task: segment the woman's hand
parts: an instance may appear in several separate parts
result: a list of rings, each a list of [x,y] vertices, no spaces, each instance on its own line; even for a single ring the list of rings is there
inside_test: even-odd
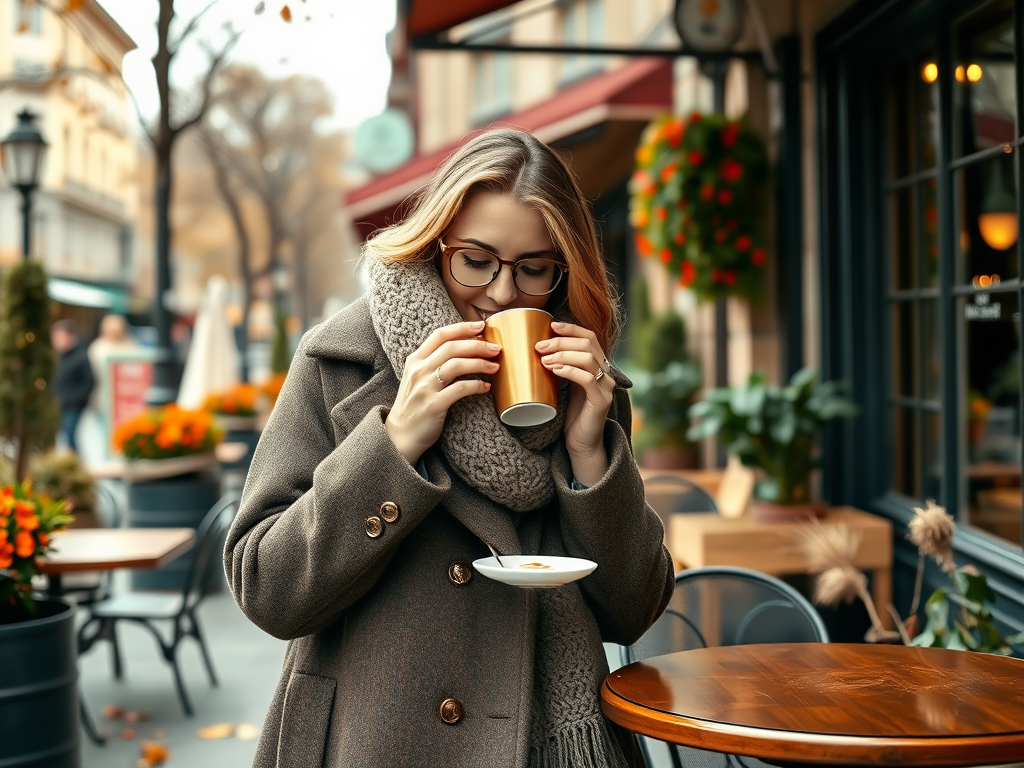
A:
[[[613,398],[615,383],[607,370],[606,357],[594,333],[586,328],[568,323],[552,322],[552,328],[558,337],[537,343],[536,348],[542,355],[542,364],[556,375],[572,382],[564,429],[566,446],[570,456],[575,479],[586,486],[597,484],[609,466],[604,444],[604,426]]]
[[[448,410],[458,399],[489,391],[491,383],[476,379],[457,381],[459,377],[469,374],[491,374],[498,370],[498,364],[489,358],[497,356],[500,346],[475,338],[483,330],[484,321],[459,323],[438,328],[407,359],[396,399],[385,422],[385,427],[398,449],[411,464],[415,464],[426,450],[436,442],[443,428]]]

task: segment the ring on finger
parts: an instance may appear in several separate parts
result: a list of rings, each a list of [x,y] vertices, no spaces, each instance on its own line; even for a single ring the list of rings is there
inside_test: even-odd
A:
[[[601,368],[599,367],[597,373],[593,374],[595,381],[599,380],[605,375],[605,371]]]
[[[441,366],[439,365],[435,370],[435,376],[441,385],[445,387],[445,382],[441,376]]]

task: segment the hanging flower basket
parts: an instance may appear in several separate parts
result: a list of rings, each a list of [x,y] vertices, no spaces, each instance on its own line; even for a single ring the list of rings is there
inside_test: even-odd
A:
[[[767,254],[757,226],[761,190],[767,175],[766,153],[762,140],[741,121],[727,120],[723,115],[693,113],[686,119],[670,115],[655,120],[646,128],[637,151],[637,168],[630,182],[630,215],[640,256],[658,258],[673,277],[696,293],[702,301],[733,295],[756,297],[760,293]]]

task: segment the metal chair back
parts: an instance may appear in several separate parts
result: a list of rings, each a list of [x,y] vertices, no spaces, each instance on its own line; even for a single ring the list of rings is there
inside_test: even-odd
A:
[[[707,491],[688,479],[675,475],[666,474],[650,477],[645,480],[645,486],[652,489],[657,485],[668,486],[678,490],[678,495],[672,502],[669,511],[673,513],[687,513],[718,512],[718,506],[714,499]]]
[[[116,495],[110,487],[101,482],[97,482],[95,486],[98,516],[105,528],[121,528],[124,517],[123,507]]]
[[[219,562],[221,549],[240,502],[240,495],[236,492],[231,492],[222,497],[205,516],[197,531],[197,542],[194,556],[190,565],[183,592],[182,611],[194,609],[209,592],[214,572],[212,565],[214,558]]]
[[[699,568],[682,571],[677,575],[673,596],[665,612],[640,640],[630,646],[621,647],[621,662],[625,664],[664,654],[707,647],[772,643],[828,642],[828,633],[819,615],[806,598],[789,585],[776,578],[750,569],[724,566]],[[709,752],[689,747],[669,746],[674,767],[705,766],[709,768],[754,768],[765,764],[752,758]],[[648,743],[642,738],[641,743],[647,763],[651,765]]]

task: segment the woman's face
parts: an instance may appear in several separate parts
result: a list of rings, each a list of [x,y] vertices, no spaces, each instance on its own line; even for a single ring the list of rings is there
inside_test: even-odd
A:
[[[514,261],[530,257],[558,258],[541,214],[506,194],[482,191],[470,195],[464,203],[461,211],[443,238],[445,246],[466,246],[496,254],[501,260]],[[441,271],[444,284],[454,305],[465,321],[483,320],[499,311],[516,308],[544,308],[551,295],[533,296],[519,292],[514,283],[511,267],[503,264],[498,275],[489,285],[481,287],[465,287],[453,278],[448,264],[449,256],[441,255]]]

